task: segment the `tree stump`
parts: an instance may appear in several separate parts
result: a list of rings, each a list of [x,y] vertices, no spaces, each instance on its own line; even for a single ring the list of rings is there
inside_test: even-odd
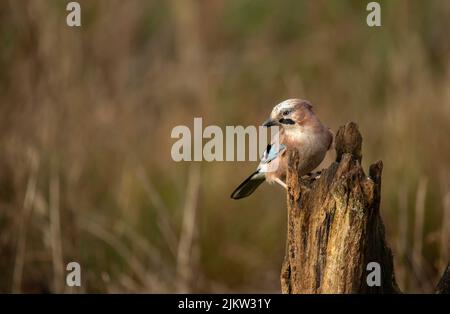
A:
[[[449,263],[444,271],[444,272],[436,288],[436,291],[434,291],[438,294],[450,294],[450,263]]]
[[[290,152],[287,178],[288,192],[287,200],[288,206],[288,227],[285,259],[282,266],[281,283],[283,293],[399,293],[394,274],[392,253],[385,240],[385,229],[379,212],[381,184],[382,162],[378,161],[370,167],[369,176],[365,174],[361,166],[361,152],[362,138],[355,123],[350,122],[338,130],[335,140],[336,154],[336,161],[323,171],[318,179],[304,178],[300,177],[298,171],[299,156],[297,152]],[[381,281],[379,286],[369,286],[366,280],[371,269],[367,270],[367,265],[373,261],[380,265]]]

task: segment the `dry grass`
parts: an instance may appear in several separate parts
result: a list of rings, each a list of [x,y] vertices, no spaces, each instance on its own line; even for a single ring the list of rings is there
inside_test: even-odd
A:
[[[351,120],[358,122],[364,137],[363,150],[365,166],[378,159],[384,160],[382,211],[402,290],[414,292],[430,292],[449,257],[450,203],[450,141],[450,47],[447,31],[450,27],[450,3],[446,1],[383,1],[383,28],[370,30],[365,24],[365,5],[357,1],[168,1],[81,1],[83,13],[81,30],[66,27],[63,1],[4,1],[0,3],[0,241],[0,291],[52,292],[67,291],[61,283],[67,261],[81,262],[83,287],[69,292],[145,291],[150,292],[185,291],[203,292],[252,291],[279,291],[278,277],[284,249],[286,217],[283,192],[275,187],[263,187],[251,198],[234,203],[228,195],[255,163],[174,163],[170,158],[170,130],[177,124],[192,125],[193,116],[204,117],[204,124],[229,125],[254,125],[264,120],[273,105],[284,98],[303,97],[312,101],[321,119],[333,129]]]

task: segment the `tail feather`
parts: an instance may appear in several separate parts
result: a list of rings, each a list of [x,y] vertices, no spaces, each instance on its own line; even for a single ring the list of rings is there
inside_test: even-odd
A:
[[[253,173],[236,188],[231,195],[231,198],[236,199],[240,199],[248,196],[252,194],[261,183],[265,181],[265,178],[264,173],[259,173],[261,172],[257,171]]]

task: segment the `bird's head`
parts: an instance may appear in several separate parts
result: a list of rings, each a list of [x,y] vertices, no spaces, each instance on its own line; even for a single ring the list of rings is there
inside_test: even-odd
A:
[[[311,125],[311,121],[314,117],[314,113],[312,111],[312,105],[308,101],[300,99],[289,99],[280,103],[274,107],[271,113],[270,118],[263,123],[263,126],[269,127],[274,126],[278,126],[283,128],[286,130],[297,129],[300,127],[303,129]]]

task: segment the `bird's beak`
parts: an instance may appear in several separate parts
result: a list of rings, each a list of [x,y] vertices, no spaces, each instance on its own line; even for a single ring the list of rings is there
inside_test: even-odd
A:
[[[281,124],[278,121],[271,118],[270,118],[266,120],[262,125],[266,127],[277,126]]]

